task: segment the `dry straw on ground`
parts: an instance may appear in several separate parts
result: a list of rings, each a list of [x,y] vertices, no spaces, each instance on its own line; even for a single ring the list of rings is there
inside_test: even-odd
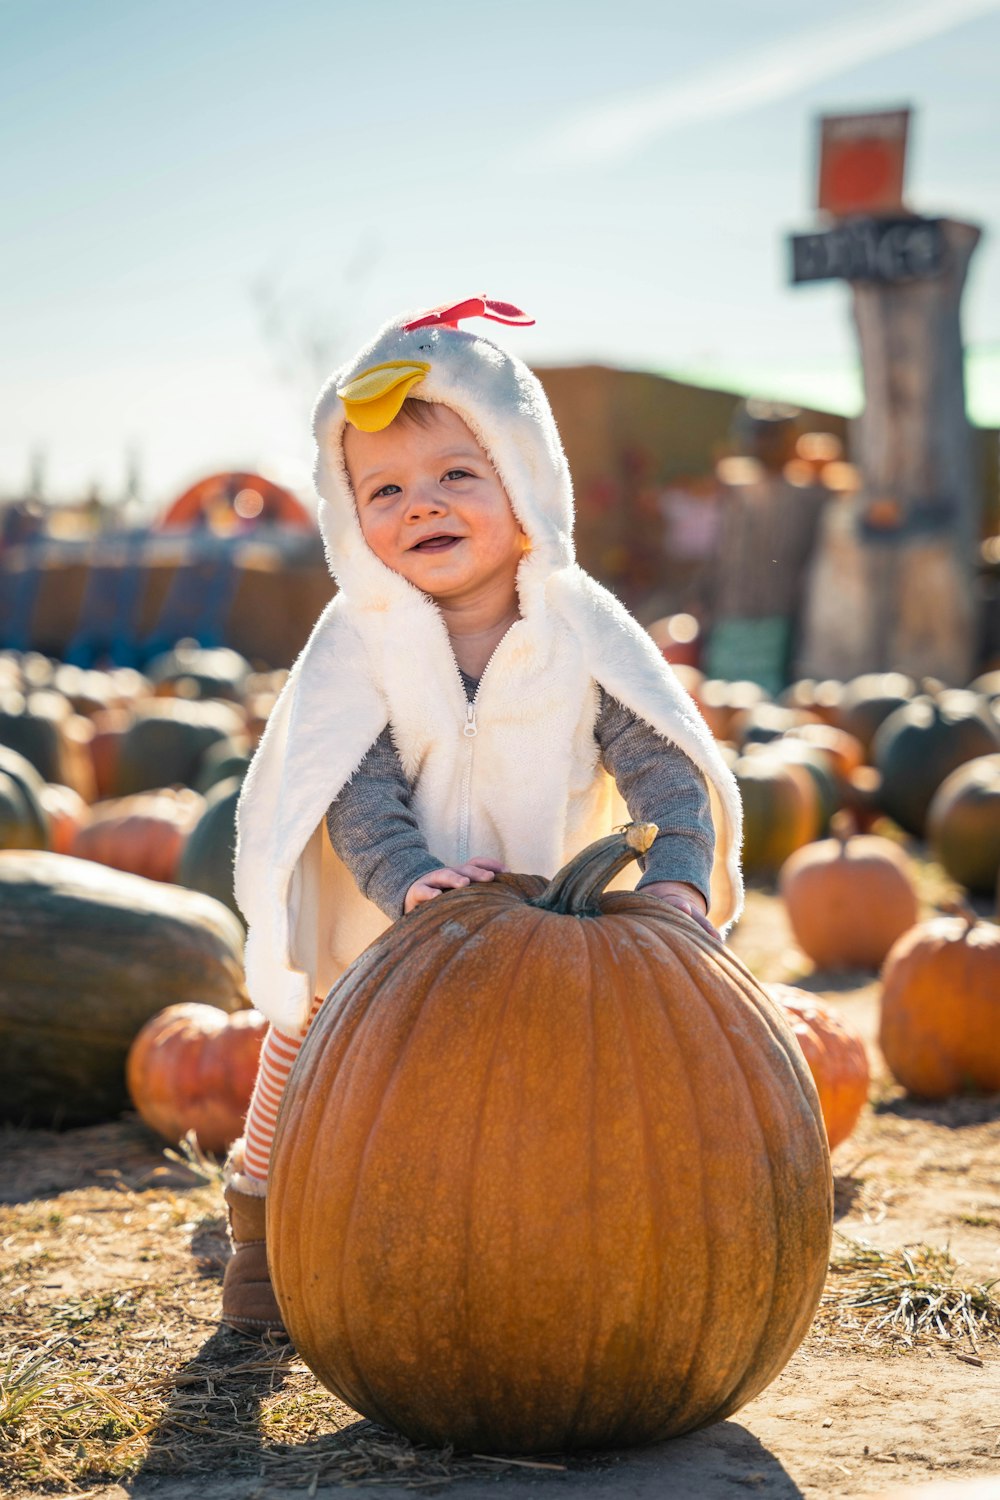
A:
[[[921,1244],[887,1252],[839,1235],[840,1247],[835,1252],[815,1329],[848,1331],[869,1346],[897,1345],[912,1348],[919,1341],[935,1340],[950,1344],[965,1344],[973,1356],[979,1358],[982,1344],[1000,1344],[1000,1295],[994,1294],[998,1283],[966,1284],[956,1278],[960,1266],[947,1250]]]

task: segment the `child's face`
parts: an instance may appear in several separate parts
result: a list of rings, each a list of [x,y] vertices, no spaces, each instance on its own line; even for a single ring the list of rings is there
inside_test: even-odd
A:
[[[516,605],[516,575],[527,541],[517,522],[499,478],[473,434],[457,414],[441,404],[429,404],[427,425],[396,421],[380,432],[368,433],[346,426],[343,447],[363,535],[372,551],[386,565],[442,605],[459,606],[495,602],[500,610]]]

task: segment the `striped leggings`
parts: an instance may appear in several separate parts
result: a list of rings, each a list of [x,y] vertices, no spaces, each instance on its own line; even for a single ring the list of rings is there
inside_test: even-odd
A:
[[[258,1073],[247,1113],[244,1136],[244,1170],[248,1176],[263,1182],[267,1180],[270,1156],[279,1105],[290,1071],[310,1025],[322,1003],[322,997],[316,997],[306,1026],[297,1034],[281,1032],[271,1025],[268,1029],[262,1048]]]

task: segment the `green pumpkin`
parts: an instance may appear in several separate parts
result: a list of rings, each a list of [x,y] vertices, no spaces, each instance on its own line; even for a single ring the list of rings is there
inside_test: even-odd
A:
[[[211,788],[206,797],[206,808],[186,839],[176,877],[179,884],[211,896],[225,905],[239,917],[240,913],[233,892],[233,868],[236,838],[236,809],[242,784],[242,777],[232,777]]]
[[[0,744],[0,783],[6,784],[3,796],[4,811],[0,811],[0,848],[35,849],[48,849],[51,833],[50,821],[41,801],[43,780],[34,767],[24,756],[7,746]]]
[[[136,792],[177,785],[195,786],[201,772],[203,758],[214,745],[240,732],[243,720],[238,711],[223,702],[194,702],[176,699],[160,699],[144,705],[121,737],[118,748],[115,781],[111,796],[126,796]]]
[[[927,693],[891,713],[877,732],[872,747],[873,761],[882,778],[881,801],[884,812],[906,831],[921,838],[925,835],[928,811],[934,794],[950,773],[969,760],[1000,751],[1000,726],[981,697],[967,690],[944,689]]]
[[[839,698],[833,717],[836,726],[854,735],[869,752],[880,727],[891,714],[911,701],[916,690],[914,680],[900,672],[864,673],[845,684]]]
[[[952,878],[970,890],[984,894],[993,894],[1000,871],[1000,757],[999,753],[979,757],[967,762],[947,776],[935,793],[928,812],[928,835],[936,858]]]

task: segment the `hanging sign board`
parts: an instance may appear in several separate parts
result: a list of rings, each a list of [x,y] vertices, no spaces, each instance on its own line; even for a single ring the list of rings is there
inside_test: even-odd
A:
[[[857,282],[898,283],[939,276],[944,268],[944,240],[940,219],[909,218],[860,218],[846,221],[829,230],[790,236],[791,262],[791,282],[798,283],[835,279]]]
[[[903,188],[910,109],[903,108],[865,113],[822,116],[819,121],[820,134],[817,206],[823,212],[836,216],[899,214],[903,209]]]

